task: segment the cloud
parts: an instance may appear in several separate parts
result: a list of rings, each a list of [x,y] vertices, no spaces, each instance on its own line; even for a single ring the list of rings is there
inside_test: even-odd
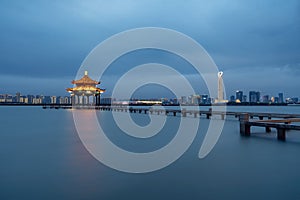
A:
[[[288,75],[294,77],[299,74],[300,52],[300,2],[296,0],[287,1],[273,0],[261,1],[257,0],[251,1],[244,1],[234,0],[229,2],[224,0],[218,1],[200,1],[196,0],[182,1],[160,0],[146,1],[121,0],[103,1],[49,1],[33,1],[2,1],[0,9],[0,23],[1,27],[0,38],[0,61],[1,75],[6,75],[10,77],[30,77],[34,79],[41,77],[54,80],[58,78],[75,76],[77,70],[86,55],[99,43],[114,34],[132,28],[147,26],[154,26],[170,28],[183,32],[196,40],[207,50],[221,70],[230,71],[232,78],[246,77],[253,73],[253,77],[261,75],[265,68],[267,73],[271,73],[272,77],[265,75],[260,85],[270,91],[274,91],[279,87],[286,88],[289,92],[297,83],[295,78],[288,79]],[[241,84],[233,80],[242,87],[251,88],[254,83],[249,80]],[[182,73],[189,74],[194,73],[187,67],[177,67]],[[268,84],[274,79],[286,81],[281,86],[277,84]],[[163,61],[170,59],[163,56],[156,56]],[[0,85],[8,85],[0,79]],[[175,40],[173,45],[178,45]],[[251,71],[252,66],[256,69]]]

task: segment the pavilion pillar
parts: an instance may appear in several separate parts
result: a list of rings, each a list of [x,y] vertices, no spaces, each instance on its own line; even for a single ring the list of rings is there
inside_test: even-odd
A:
[[[84,97],[85,96],[81,95],[81,104],[84,105]]]
[[[74,93],[71,97],[71,104],[74,105],[75,103],[75,97]]]
[[[74,94],[74,104],[77,105],[78,103],[78,98],[77,94]]]
[[[99,106],[100,106],[100,94],[97,94],[96,97],[96,105]]]
[[[86,96],[86,103],[88,106],[90,102],[89,101],[89,97],[91,96]]]

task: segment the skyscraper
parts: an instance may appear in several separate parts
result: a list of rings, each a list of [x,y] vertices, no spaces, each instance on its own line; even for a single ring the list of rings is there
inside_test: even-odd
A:
[[[17,92],[16,95],[16,102],[19,103],[20,101],[20,96],[21,96],[20,92]]]
[[[218,101],[221,102],[224,100],[224,96],[223,85],[223,80],[222,75],[223,77],[223,72],[221,71],[219,72],[218,73]]]
[[[223,80],[222,75],[223,77],[223,72],[222,71],[218,72],[218,95],[217,100],[216,98],[214,102],[217,103],[226,103],[229,101],[225,100],[224,99],[224,93]]]
[[[260,102],[260,92],[256,91],[250,91],[249,94],[249,102],[252,103],[256,103]]]
[[[278,103],[284,103],[283,93],[279,93],[278,96],[279,96],[278,101]]]
[[[236,91],[236,100],[242,102],[243,100],[243,91],[238,91],[240,90]]]

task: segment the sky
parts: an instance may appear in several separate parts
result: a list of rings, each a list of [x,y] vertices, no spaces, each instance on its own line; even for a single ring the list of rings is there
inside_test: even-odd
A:
[[[272,96],[277,96],[279,92],[284,92],[286,97],[300,97],[299,85],[300,67],[300,1],[296,0],[283,1],[279,0],[252,1],[234,0],[229,1],[169,0],[162,1],[156,0],[147,1],[119,0],[101,1],[33,0],[24,1],[0,0],[0,62],[0,93],[8,93],[13,94],[17,92],[24,94],[67,95],[65,88],[72,87],[71,82],[75,77],[78,69],[91,50],[101,42],[115,34],[129,29],[145,27],[159,27],[172,29],[183,33],[194,39],[205,48],[220,70],[224,72],[224,82],[227,96],[234,94],[236,90],[243,90],[246,94],[251,90],[256,90]],[[182,63],[181,72],[187,75],[196,87],[196,91],[201,94],[207,92],[202,80],[194,76],[193,72],[189,70],[186,63],[178,58],[159,51],[143,51],[130,54],[127,58],[121,58],[113,64],[122,66],[128,69],[135,64],[142,64],[146,62],[159,62],[171,65]],[[102,80],[101,87],[111,90],[114,82],[124,71],[117,67],[111,69]],[[141,88],[136,95],[142,97],[160,97],[169,93],[156,87]]]

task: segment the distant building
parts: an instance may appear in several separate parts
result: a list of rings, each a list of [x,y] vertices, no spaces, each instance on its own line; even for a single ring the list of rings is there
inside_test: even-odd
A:
[[[8,94],[1,94],[0,97],[0,102],[5,103],[12,103],[13,101],[13,96]]]
[[[284,103],[284,100],[283,93],[279,93],[278,96],[278,103]]]
[[[16,95],[15,102],[18,103],[20,102],[20,96],[21,96],[20,92],[17,92]]]
[[[56,104],[56,98],[57,100],[56,96],[51,96],[51,104]]]
[[[43,96],[41,95],[36,95],[33,99],[32,103],[35,104],[42,104],[43,100]]]
[[[29,102],[29,100],[27,96],[20,96],[20,103],[28,104]]]
[[[190,104],[195,105],[199,105],[201,101],[201,96],[199,95],[191,95],[191,100]]]
[[[296,97],[292,97],[294,98],[288,98],[287,97],[286,102],[291,104],[292,102],[292,104],[300,102],[298,101],[300,100]]]
[[[223,77],[223,72],[221,71],[219,72],[218,73],[218,101],[221,102],[224,100],[224,96],[223,85],[223,80],[222,75]]]
[[[201,103],[204,104],[210,104],[209,97],[208,95],[204,94],[205,95],[201,95]]]
[[[169,104],[169,100],[166,98],[162,98],[161,97],[160,102],[165,105]]]
[[[271,100],[272,103],[278,103],[279,102],[279,98],[277,97],[272,97]]]
[[[298,103],[299,102],[299,98],[295,97],[294,97],[292,98],[291,98],[293,103]]]
[[[36,97],[33,95],[27,95],[26,98],[27,98],[27,102],[30,104],[34,103],[33,102],[33,99]],[[20,102],[21,102],[21,101],[20,100]]]
[[[250,91],[249,94],[249,102],[252,103],[256,103],[260,102],[260,92],[256,91]]]
[[[7,103],[12,103],[13,101],[13,96],[12,95],[8,95],[7,93],[5,101]]]
[[[187,97],[185,96],[181,96],[180,103],[181,104],[187,104]]]
[[[230,102],[235,102],[235,96],[233,95],[231,96],[230,97]]]
[[[236,91],[236,99],[234,99],[238,102],[239,100],[239,102],[243,102],[243,91],[238,91],[240,90]]]
[[[242,102],[247,102],[247,95],[243,95]]]
[[[170,99],[170,104],[178,104],[179,103],[177,98],[172,98],[174,99]]]
[[[5,102],[5,98],[3,94],[0,94],[0,103],[1,103]]]
[[[44,96],[43,103],[44,104],[50,104],[51,102],[51,97],[49,96]]]
[[[262,98],[262,102],[265,103],[269,103],[270,102],[269,95],[264,95]]]

